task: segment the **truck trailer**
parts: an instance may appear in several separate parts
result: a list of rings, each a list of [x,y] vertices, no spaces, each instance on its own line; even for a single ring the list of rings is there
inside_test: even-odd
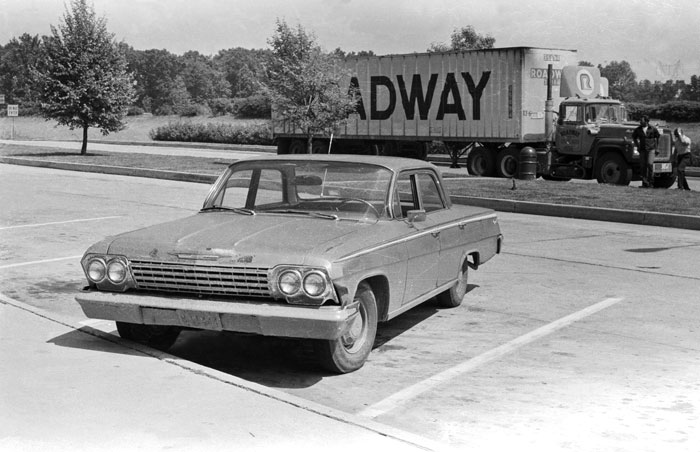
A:
[[[357,95],[357,110],[330,136],[314,139],[311,152],[403,156],[425,159],[432,146],[439,145],[466,155],[469,173],[479,176],[517,177],[519,169],[519,157],[524,148],[531,148],[537,154],[537,176],[555,180],[596,179],[601,183],[624,185],[641,178],[643,166],[631,135],[637,124],[628,122],[624,104],[608,97],[607,82],[595,67],[578,67],[576,50],[522,47],[468,51],[427,53],[347,58],[344,63],[350,78],[345,82]],[[278,153],[306,153],[308,139],[299,129],[273,112],[273,129]],[[654,161],[655,186],[670,187],[674,181],[670,130],[660,129],[661,137]]]

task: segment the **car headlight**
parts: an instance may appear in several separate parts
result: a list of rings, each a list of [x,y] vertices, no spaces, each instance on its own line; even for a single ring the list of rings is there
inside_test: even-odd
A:
[[[125,263],[120,260],[116,259],[109,262],[107,266],[107,276],[110,281],[115,284],[120,284],[126,280],[127,276],[127,269]]]
[[[340,304],[330,278],[325,268],[288,265],[281,265],[271,270],[269,276],[273,298],[284,299],[288,304],[301,305],[320,306],[327,302]]]
[[[301,276],[299,272],[292,270],[282,272],[279,276],[278,280],[278,284],[280,291],[287,295],[293,295],[300,291],[301,285]]]
[[[118,291],[125,291],[131,288],[135,287],[130,271],[128,261],[125,256],[113,256],[102,254],[86,254],[81,261],[86,277],[90,283],[96,285],[99,290]]]
[[[326,278],[319,272],[314,271],[309,273],[304,277],[303,282],[303,288],[304,292],[310,296],[315,297],[322,295],[326,290]]]
[[[101,259],[96,258],[89,261],[86,268],[86,274],[89,280],[95,283],[103,281],[107,272],[107,268],[105,262]]]

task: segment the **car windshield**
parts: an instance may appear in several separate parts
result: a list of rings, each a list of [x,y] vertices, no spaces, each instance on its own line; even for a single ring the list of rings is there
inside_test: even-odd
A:
[[[264,213],[290,215],[303,215],[331,219],[377,219],[387,215],[387,199],[392,173],[387,168],[369,164],[337,161],[259,160],[255,161],[242,161],[231,166],[218,182],[205,202],[203,210],[226,210],[247,215]]]

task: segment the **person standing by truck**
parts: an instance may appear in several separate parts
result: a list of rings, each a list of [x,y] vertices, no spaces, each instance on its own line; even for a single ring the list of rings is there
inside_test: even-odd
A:
[[[660,135],[657,129],[649,123],[649,116],[643,115],[640,121],[640,126],[635,129],[632,135],[635,145],[639,151],[641,163],[642,187],[654,188],[654,179],[653,162],[657,152],[658,143]]]
[[[689,137],[685,136],[681,128],[676,128],[674,131],[674,144],[677,156],[677,179],[678,189],[686,190],[690,190],[686,179],[685,172],[686,166],[690,163],[691,157],[691,141]]]

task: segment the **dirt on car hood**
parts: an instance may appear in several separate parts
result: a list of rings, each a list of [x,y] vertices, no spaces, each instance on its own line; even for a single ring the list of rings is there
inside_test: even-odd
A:
[[[206,261],[224,264],[238,263],[259,266],[269,266],[281,263],[308,264],[308,257],[324,255],[332,260],[334,254],[333,250],[340,252],[351,238],[367,228],[367,223],[304,217],[293,215],[271,215],[265,214],[251,216],[228,212],[208,212],[122,234],[112,238],[107,244],[109,253],[127,256],[131,259],[143,259],[165,261]]]

